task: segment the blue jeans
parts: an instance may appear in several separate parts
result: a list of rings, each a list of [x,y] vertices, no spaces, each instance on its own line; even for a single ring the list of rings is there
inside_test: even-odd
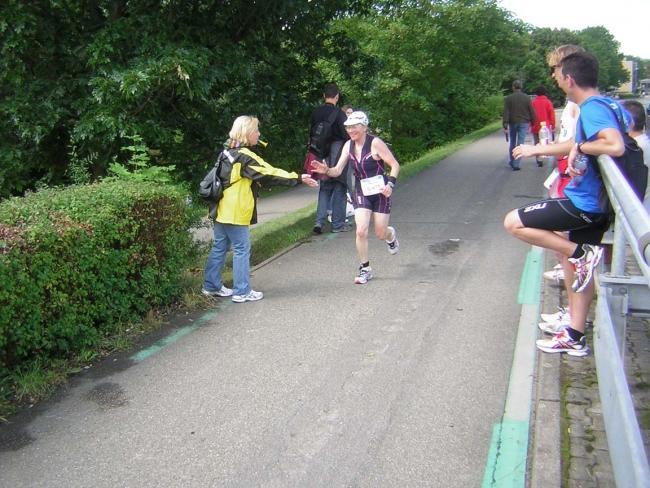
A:
[[[227,252],[232,244],[233,254],[233,295],[246,295],[250,290],[249,276],[250,272],[250,234],[248,225],[234,225],[215,222],[213,227],[214,235],[213,247],[208,257],[204,273],[204,290],[213,291],[221,289],[222,284],[221,273],[224,265]]]
[[[340,229],[345,225],[346,211],[346,205],[347,199],[346,194],[347,188],[346,184],[334,179],[323,181],[320,182],[316,220],[316,225],[322,227],[327,219],[327,211],[331,202],[332,216],[332,229]]]
[[[519,168],[519,160],[513,159],[512,152],[515,147],[519,145],[524,144],[526,135],[528,131],[529,127],[529,123],[525,122],[523,123],[509,124],[508,128],[509,132],[509,163],[511,167],[515,168]]]

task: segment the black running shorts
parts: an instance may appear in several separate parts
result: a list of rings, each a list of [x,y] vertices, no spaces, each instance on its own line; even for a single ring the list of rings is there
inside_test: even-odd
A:
[[[353,205],[355,209],[360,208],[368,209],[375,213],[390,214],[391,208],[391,201],[390,197],[386,197],[381,193],[369,196],[364,196],[361,190],[357,188],[354,193],[353,198]]]
[[[569,231],[569,241],[579,244],[599,244],[609,225],[609,219],[607,214],[585,212],[575,207],[568,198],[559,198],[538,201],[517,209],[520,220],[525,227],[555,231]]]

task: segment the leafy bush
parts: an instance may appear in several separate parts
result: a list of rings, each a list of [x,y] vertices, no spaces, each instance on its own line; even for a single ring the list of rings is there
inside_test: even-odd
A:
[[[183,192],[175,186],[146,184],[134,181],[109,181],[92,185],[74,186],[63,189],[48,189],[19,198],[13,198],[0,203],[0,353],[0,373],[37,357],[52,358],[67,357],[95,345],[121,323],[137,319],[154,306],[169,302],[177,293],[180,275],[190,261],[194,247],[188,229],[192,223]]]
[[[493,95],[486,97],[484,104],[480,107],[478,116],[480,121],[483,123],[487,123],[496,119],[501,119],[501,115],[503,110],[504,97],[501,95]]]

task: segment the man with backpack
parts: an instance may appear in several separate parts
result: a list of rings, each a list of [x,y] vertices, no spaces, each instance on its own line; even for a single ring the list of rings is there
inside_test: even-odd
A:
[[[338,86],[334,83],[325,84],[323,92],[324,103],[312,113],[310,121],[310,134],[308,150],[310,154],[308,158],[309,162],[313,159],[323,161],[330,167],[335,166],[342,147],[348,138],[344,123],[347,118],[345,114],[337,105],[340,95]],[[347,189],[345,175],[336,178],[322,177],[320,183],[316,220],[313,232],[320,235],[327,218],[328,209],[332,209],[332,232],[343,232],[351,230],[351,226],[346,223],[346,195]]]
[[[626,149],[616,112],[608,105],[616,103],[608,99],[603,103],[597,88],[598,74],[598,62],[594,56],[586,52],[577,52],[567,56],[552,68],[552,76],[569,99],[580,105],[580,115],[577,123],[575,143],[568,157],[568,171],[572,179],[564,191],[566,197],[539,201],[509,212],[503,224],[508,232],[525,242],[556,251],[567,256],[576,269],[576,274],[572,289],[577,292],[570,309],[570,324],[548,340],[537,340],[537,347],[544,352],[565,352],[573,356],[585,356],[589,352],[584,335],[587,314],[594,294],[593,274],[604,250],[598,245],[609,222],[608,214],[600,199],[604,189],[596,158],[603,153],[615,158],[624,155]],[[556,233],[569,231],[568,239]]]

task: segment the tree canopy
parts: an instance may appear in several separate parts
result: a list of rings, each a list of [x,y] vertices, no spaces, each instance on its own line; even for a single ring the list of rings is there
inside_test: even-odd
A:
[[[197,181],[225,138],[235,116],[245,113],[259,116],[263,134],[271,143],[266,156],[276,165],[297,170],[304,154],[309,114],[320,101],[323,83],[334,80],[342,88],[343,100],[370,113],[372,126],[393,144],[398,157],[409,157],[479,126],[498,115],[503,90],[516,77],[525,80],[527,90],[540,82],[550,85],[545,62],[546,52],[559,43],[579,42],[598,56],[602,66],[601,79],[607,88],[623,79],[617,41],[601,26],[577,32],[530,28],[490,0],[323,0],[298,2],[294,0],[200,0],[189,2],[174,0],[5,0],[0,8],[0,198],[43,186],[93,181],[105,175],[111,163],[128,161],[133,140],[146,149],[152,164],[175,167],[174,176],[179,181]]]

